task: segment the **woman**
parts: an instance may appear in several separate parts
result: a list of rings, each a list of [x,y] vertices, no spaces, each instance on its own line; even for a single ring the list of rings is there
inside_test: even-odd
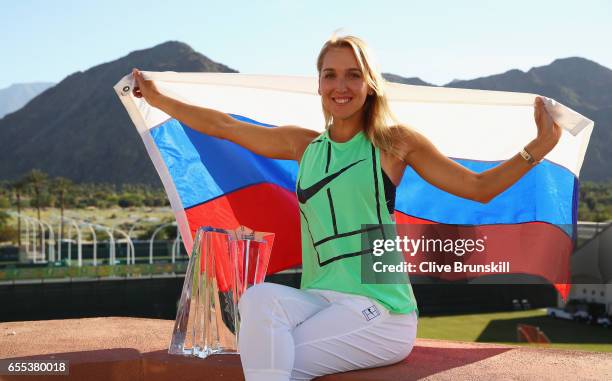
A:
[[[545,110],[541,99],[536,98],[534,115],[537,126],[537,137],[520,153],[496,167],[481,173],[472,172],[444,156],[422,135],[406,126],[388,123],[392,118],[383,87],[384,81],[372,66],[364,41],[352,36],[333,38],[325,43],[318,57],[319,89],[327,128],[323,134],[297,126],[261,127],[236,120],[221,112],[186,104],[159,93],[152,81],[145,81],[138,69],[133,72],[137,84],[134,94],[194,129],[206,134],[229,140],[265,157],[298,161],[300,165],[296,190],[301,219],[303,271],[301,289],[266,283],[249,288],[238,303],[242,321],[239,336],[239,349],[246,380],[307,380],[326,374],[392,364],[402,360],[411,352],[416,337],[418,308],[409,282],[398,284],[366,284],[360,280],[360,257],[368,250],[361,250],[361,233],[393,224],[395,190],[408,164],[428,182],[452,194],[485,203],[515,183],[547,154],[558,142],[561,131]]]

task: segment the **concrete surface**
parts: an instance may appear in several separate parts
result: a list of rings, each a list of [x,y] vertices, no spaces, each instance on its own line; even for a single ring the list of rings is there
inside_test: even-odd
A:
[[[38,380],[50,379],[73,380],[143,380],[162,381],[196,380],[225,381],[244,380],[238,355],[218,355],[203,359],[167,355],[167,351],[174,321],[149,319],[108,317],[96,318],[0,323],[0,359],[11,359],[17,361],[26,361],[30,359],[66,359],[70,361],[70,376],[0,376],[0,380]],[[454,380],[612,380],[612,354],[581,351],[574,351],[477,343],[419,339],[412,353],[404,361],[390,366],[349,372],[321,377],[316,381]]]

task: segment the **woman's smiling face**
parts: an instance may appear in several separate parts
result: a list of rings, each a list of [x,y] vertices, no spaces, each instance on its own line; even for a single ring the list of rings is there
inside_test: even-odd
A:
[[[325,54],[319,76],[319,94],[321,95],[323,104],[325,108],[334,118],[334,120],[345,120],[358,115],[362,110],[368,94],[368,88],[367,83],[352,50],[346,46],[339,48],[330,48]]]

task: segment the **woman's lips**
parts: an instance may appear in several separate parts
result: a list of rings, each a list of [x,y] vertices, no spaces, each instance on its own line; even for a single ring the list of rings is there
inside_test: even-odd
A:
[[[331,99],[337,104],[342,105],[349,103],[352,99],[351,97],[335,97]]]

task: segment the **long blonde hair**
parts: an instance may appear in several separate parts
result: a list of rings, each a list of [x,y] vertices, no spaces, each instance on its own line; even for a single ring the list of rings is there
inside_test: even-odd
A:
[[[390,109],[384,87],[385,81],[381,75],[374,66],[366,44],[362,39],[352,35],[338,36],[334,34],[323,46],[317,58],[317,69],[320,77],[325,54],[332,48],[351,48],[369,88],[374,94],[368,94],[364,106],[364,131],[369,140],[378,148],[400,158],[402,154],[394,143],[394,137],[398,136],[398,131],[408,127],[400,125]],[[329,129],[333,122],[333,117],[321,102],[325,121],[325,128]]]

